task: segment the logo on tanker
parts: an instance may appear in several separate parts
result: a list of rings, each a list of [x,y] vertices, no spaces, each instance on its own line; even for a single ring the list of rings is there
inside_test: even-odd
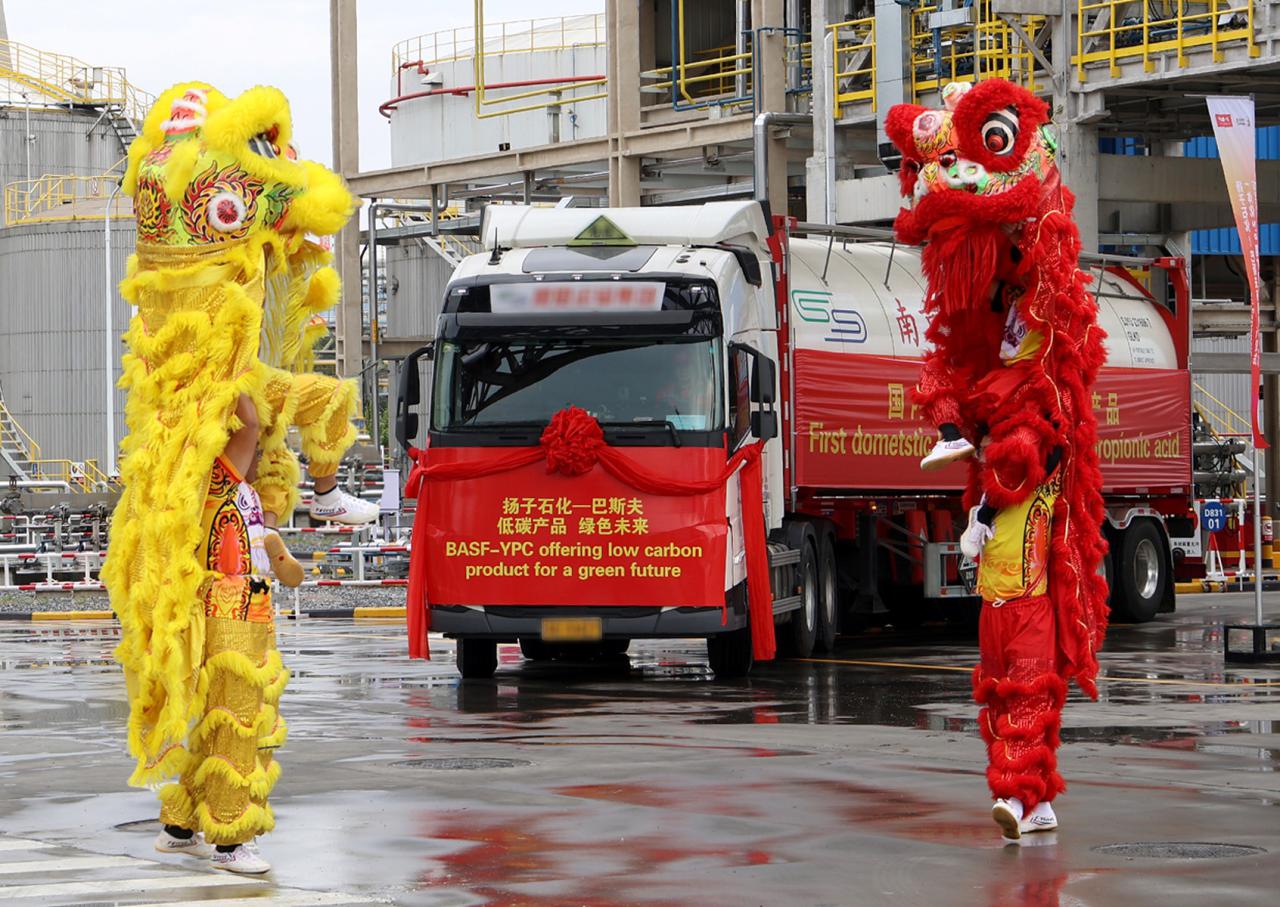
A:
[[[801,320],[811,323],[828,325],[823,339],[827,342],[842,344],[850,343],[861,344],[867,342],[868,336],[866,324],[861,314],[852,308],[836,307],[832,293],[808,289],[793,289],[791,295],[793,307]]]

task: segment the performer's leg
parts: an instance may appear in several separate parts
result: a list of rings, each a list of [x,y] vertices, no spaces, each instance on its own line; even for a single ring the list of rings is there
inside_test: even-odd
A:
[[[276,527],[291,514],[297,502],[297,486],[300,479],[300,470],[297,459],[287,445],[288,427],[296,416],[298,400],[295,388],[295,375],[273,368],[265,384],[265,405],[269,414],[261,441],[262,456],[253,485],[258,492],[263,506],[265,523],[270,527]]]
[[[983,603],[979,632],[981,661],[974,675],[975,700],[986,707],[979,714],[980,730],[988,746],[988,781],[993,796],[999,800],[1017,800],[1021,806],[1018,814],[1029,814],[1040,802],[1050,802],[1066,787],[1057,771],[1056,752],[1059,745],[1060,714],[1067,688],[1055,668],[1055,634],[1053,610],[1049,598],[1039,597],[997,604]]]
[[[312,373],[296,376],[295,387],[299,402],[294,420],[302,435],[302,451],[308,458],[316,496],[311,506],[311,515],[315,518],[350,524],[360,524],[376,520],[378,513],[378,506],[347,494],[337,487],[336,475],[342,458],[355,440],[355,430],[350,421],[358,409],[354,384]]]

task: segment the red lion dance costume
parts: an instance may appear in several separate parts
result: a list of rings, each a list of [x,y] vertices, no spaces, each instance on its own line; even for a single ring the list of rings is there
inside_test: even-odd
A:
[[[972,509],[966,548],[979,552],[978,586],[983,599],[979,633],[981,660],[974,673],[974,692],[989,756],[988,781],[996,802],[992,814],[1009,838],[1058,825],[1050,803],[1065,787],[1056,765],[1060,718],[1069,680],[1096,699],[1097,654],[1107,623],[1107,588],[1097,569],[1106,551],[1091,388],[1105,355],[1095,300],[1084,289],[1087,279],[1077,268],[1081,240],[1071,215],[1074,198],[1060,181],[1045,103],[1005,80],[988,80],[974,86],[952,83],[943,90],[944,111],[899,104],[888,111],[886,131],[903,156],[901,188],[914,205],[901,211],[894,225],[901,242],[925,244],[921,259],[928,284],[925,309],[931,320],[926,336],[933,346],[924,363],[916,398],[942,432],[947,460],[972,455],[965,504]]]

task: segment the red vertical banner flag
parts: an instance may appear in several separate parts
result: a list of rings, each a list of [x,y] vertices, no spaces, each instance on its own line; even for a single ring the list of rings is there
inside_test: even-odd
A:
[[[1259,423],[1261,358],[1259,321],[1260,277],[1258,203],[1256,171],[1255,110],[1254,99],[1249,96],[1208,96],[1207,103],[1236,222],[1249,285],[1251,301],[1251,424],[1254,445],[1259,449],[1267,448]]]

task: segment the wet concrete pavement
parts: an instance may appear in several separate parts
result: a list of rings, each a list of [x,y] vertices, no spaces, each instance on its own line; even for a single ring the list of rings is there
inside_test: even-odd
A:
[[[275,868],[268,880],[248,882],[207,870],[199,860],[155,855],[152,795],[124,788],[124,683],[110,659],[115,627],[84,624],[0,624],[0,903],[20,905],[110,903],[508,905],[1014,905],[1277,904],[1280,897],[1280,670],[1223,665],[1218,624],[1247,617],[1253,602],[1247,595],[1181,596],[1179,612],[1144,626],[1114,628],[1105,655],[1101,702],[1072,698],[1066,711],[1061,767],[1071,789],[1058,802],[1061,830],[1005,847],[991,821],[967,677],[976,652],[973,641],[931,630],[909,637],[884,632],[843,640],[832,657],[764,666],[745,683],[712,680],[700,644],[635,643],[627,660],[592,665],[530,664],[507,646],[494,682],[460,684],[447,640],[435,640],[430,665],[405,659],[402,626],[315,620],[281,625],[281,649],[295,676],[283,702],[292,729],[274,802],[279,829],[261,844]],[[1190,859],[1131,855],[1098,849],[1142,842],[1204,842],[1244,847],[1233,856]],[[1267,608],[1280,616],[1280,595]]]

